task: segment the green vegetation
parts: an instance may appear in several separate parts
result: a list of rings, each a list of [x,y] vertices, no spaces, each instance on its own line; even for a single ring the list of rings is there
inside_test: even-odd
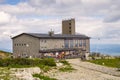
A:
[[[58,71],[65,72],[70,72],[74,70],[76,70],[70,66],[66,66],[58,69],[60,70]]]
[[[89,62],[97,64],[106,66],[116,68],[120,68],[120,58],[116,58],[114,59],[103,59],[91,60]]]
[[[10,73],[10,70],[8,69],[13,68],[19,68],[32,67],[36,67],[36,66],[41,68],[43,71],[44,72],[45,72],[49,71],[52,67],[56,66],[56,64],[54,60],[55,59],[50,58],[40,59],[32,59],[22,58],[18,58],[12,59],[10,58],[6,59],[8,58],[4,59],[0,59],[0,67],[3,67],[1,68],[0,69],[0,79],[6,80],[10,80],[11,78]],[[57,79],[48,78],[50,77],[40,75],[39,77],[40,77],[44,80],[55,80]],[[17,80],[15,79],[13,79],[12,77],[13,80]]]
[[[43,71],[43,72],[47,72],[47,71],[51,70],[51,66],[41,65],[39,65],[40,69],[44,70]]]
[[[1,53],[11,54],[12,53],[8,52],[0,50]]]
[[[15,59],[10,58],[6,58],[4,59],[0,59],[0,67],[3,67],[1,68],[0,69],[0,79],[7,80],[11,79],[10,74],[10,70],[8,69],[13,68],[19,68],[32,67],[36,67],[36,66],[41,68],[42,71],[44,71],[39,74],[34,74],[33,77],[37,77],[43,80],[58,80],[54,78],[50,78],[49,76],[45,76],[44,73],[54,68],[57,68],[55,67],[56,65],[55,60],[52,58],[37,59],[33,59],[23,58],[13,58]],[[74,69],[69,65],[71,64],[64,60],[59,61],[65,65],[60,68],[57,70],[64,72],[71,72],[72,70],[76,70]]]
[[[70,72],[74,70],[76,70],[69,65],[71,64],[67,62],[69,61],[64,60],[60,60],[60,62],[64,64],[66,66],[59,68],[59,71],[64,72]]]
[[[47,59],[49,58],[41,59],[32,59],[22,58],[18,58],[14,59],[8,58],[10,59],[0,59],[0,67],[6,67],[19,68],[32,67],[33,67],[37,66],[43,68],[41,67],[50,66],[51,67],[56,66],[56,64],[54,60],[54,59],[51,58]]]
[[[68,62],[64,60],[60,60],[59,62],[63,63],[65,65],[70,65],[70,63],[68,63]]]
[[[48,77],[50,76],[45,76],[41,74],[34,74],[33,77],[37,77],[43,80],[58,80],[54,78],[52,78]]]
[[[0,50],[0,58],[6,58],[11,57],[12,53]]]
[[[0,80],[9,80],[10,78],[10,73],[9,68],[5,67],[6,68],[1,68],[0,66]]]

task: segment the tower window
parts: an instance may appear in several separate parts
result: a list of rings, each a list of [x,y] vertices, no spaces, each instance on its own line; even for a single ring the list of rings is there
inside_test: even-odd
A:
[[[71,26],[68,28],[71,29]]]
[[[71,25],[71,23],[68,24]]]

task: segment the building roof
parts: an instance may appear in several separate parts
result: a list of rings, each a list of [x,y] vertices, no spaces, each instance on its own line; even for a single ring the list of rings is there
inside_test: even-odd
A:
[[[84,39],[88,39],[91,38],[85,35],[79,34],[74,35],[68,34],[53,34],[51,37],[49,34],[45,34],[35,33],[22,33],[22,34],[12,37],[12,39],[13,39],[25,34],[26,35],[27,35],[38,38],[43,39],[70,39],[77,38]]]

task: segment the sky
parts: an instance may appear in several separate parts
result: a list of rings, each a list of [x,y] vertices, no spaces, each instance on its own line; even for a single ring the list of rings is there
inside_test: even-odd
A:
[[[120,44],[120,0],[0,0],[0,45],[0,49],[12,50],[12,42],[11,37],[12,37],[24,32],[29,33],[48,33],[51,29],[54,30],[55,33],[61,33],[61,24],[62,20],[66,20],[68,19],[75,18],[76,24],[76,32],[79,33],[84,34],[91,37],[91,44]]]

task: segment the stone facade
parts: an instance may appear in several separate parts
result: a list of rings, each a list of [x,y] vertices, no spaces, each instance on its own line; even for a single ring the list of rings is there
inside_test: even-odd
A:
[[[48,39],[44,38],[40,37],[42,38],[38,38],[27,34],[24,34],[24,33],[14,38],[13,39],[13,53],[15,57],[35,57],[33,58],[41,57],[41,55],[42,53],[38,51],[44,50],[59,49],[66,49],[71,48],[69,49],[75,48],[79,48],[83,50],[88,53],[90,52],[90,50],[89,39],[85,38],[87,39],[66,39],[62,38],[62,39],[53,38],[52,36],[49,38]]]
[[[64,47],[64,39],[40,39],[40,50],[54,49],[59,49]]]
[[[62,34],[73,34],[71,35],[75,34],[75,19],[72,19],[68,20],[63,20],[62,23]]]
[[[54,34],[54,31],[50,31],[49,34],[30,33],[23,33],[12,38],[13,40],[13,53],[15,57],[33,57],[35,58],[43,56],[44,53],[53,52],[53,53],[62,52],[67,52],[76,50],[77,53],[77,51],[79,52],[83,51],[83,53],[89,53],[90,51],[90,40],[89,42],[90,37],[83,35],[79,34],[75,34],[75,19],[71,19],[69,20],[63,20],[62,23],[62,34]]]
[[[39,39],[25,34],[21,35],[20,36],[13,39],[13,55],[16,57],[20,57],[18,56],[23,57],[29,56],[30,58],[30,56],[33,57],[39,57],[39,51],[40,47],[39,43]]]

